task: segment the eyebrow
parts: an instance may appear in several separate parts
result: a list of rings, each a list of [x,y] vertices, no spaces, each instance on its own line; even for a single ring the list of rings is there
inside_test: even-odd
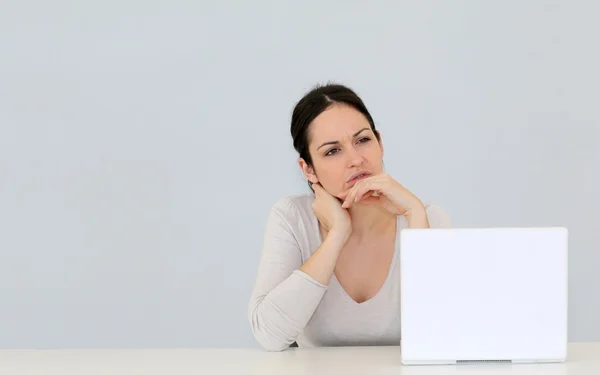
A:
[[[323,147],[329,145],[333,145],[341,143],[338,141],[327,141],[329,142],[325,142],[318,147],[317,150],[318,150]],[[368,130],[371,128],[365,127],[358,131],[353,135],[353,138],[357,136],[361,133],[366,130]]]

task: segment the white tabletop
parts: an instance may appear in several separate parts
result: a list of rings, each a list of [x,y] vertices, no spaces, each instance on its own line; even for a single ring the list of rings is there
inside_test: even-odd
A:
[[[400,347],[356,347],[303,349],[295,348],[276,353],[268,352],[258,349],[188,349],[166,350],[0,350],[0,374],[23,375],[51,374],[70,375],[85,375],[105,374],[118,375],[195,374],[267,374],[288,375],[309,374],[313,375],[324,374],[332,375],[373,374],[416,374],[423,375],[446,374],[541,374],[547,375],[564,374],[582,374],[589,375],[600,374],[600,343],[569,343],[567,362],[558,364],[496,365],[469,365],[403,366],[400,361]]]

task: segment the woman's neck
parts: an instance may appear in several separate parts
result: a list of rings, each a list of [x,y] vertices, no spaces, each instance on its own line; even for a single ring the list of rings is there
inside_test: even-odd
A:
[[[379,207],[370,205],[358,204],[349,208],[348,211],[350,215],[352,226],[352,237],[362,238],[381,235],[389,231],[391,225],[395,229],[396,216]]]

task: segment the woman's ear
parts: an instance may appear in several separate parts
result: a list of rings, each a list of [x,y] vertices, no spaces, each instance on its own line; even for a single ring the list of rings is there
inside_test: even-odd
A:
[[[299,165],[303,173],[307,179],[309,181],[314,184],[314,183],[318,183],[319,181],[315,173],[314,172],[314,168],[308,165],[308,163],[302,158],[300,158],[298,162]]]
[[[379,141],[379,145],[381,149],[382,155],[382,159],[384,155],[384,150],[381,134],[379,130],[376,130],[376,132],[378,136]]]

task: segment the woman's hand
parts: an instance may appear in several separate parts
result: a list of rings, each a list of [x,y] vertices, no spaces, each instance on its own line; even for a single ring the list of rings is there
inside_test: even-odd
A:
[[[323,229],[328,233],[336,233],[345,242],[350,236],[352,229],[350,216],[347,210],[343,208],[341,202],[335,197],[329,193],[318,183],[313,183],[312,187],[315,193],[315,199],[312,204],[312,207]]]
[[[360,180],[341,197],[344,201],[342,207],[348,208],[357,203],[378,205],[390,213],[397,215],[402,215],[408,217],[415,215],[421,216],[425,214],[424,205],[417,197],[387,174],[380,174]]]

